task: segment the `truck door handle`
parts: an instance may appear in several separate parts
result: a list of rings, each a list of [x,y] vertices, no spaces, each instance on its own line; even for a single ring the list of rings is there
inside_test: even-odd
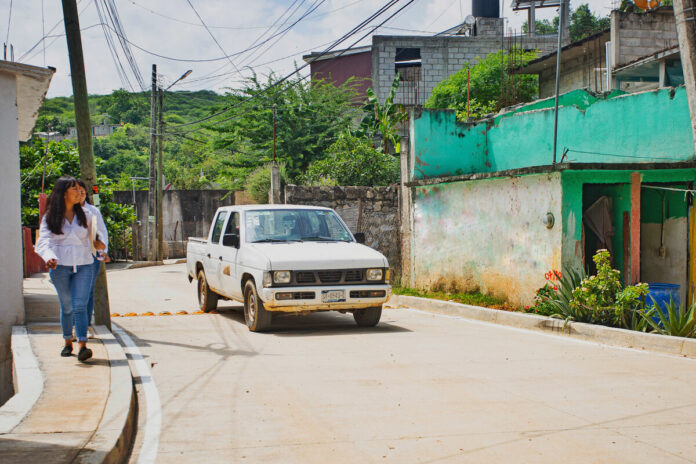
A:
[[[211,258],[211,254],[209,252],[207,255],[208,258]]]

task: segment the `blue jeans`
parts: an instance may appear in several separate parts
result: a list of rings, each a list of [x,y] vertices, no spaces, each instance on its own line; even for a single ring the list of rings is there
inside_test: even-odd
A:
[[[91,326],[91,323],[94,310],[94,290],[96,282],[100,269],[102,262],[96,259],[96,256],[92,265],[93,267],[93,275],[91,283],[91,289],[87,306],[88,325]]]
[[[74,324],[78,341],[87,342],[87,329],[88,325],[87,312],[87,306],[92,286],[94,264],[76,266],[77,271],[73,273],[73,267],[57,265],[56,269],[49,270],[50,278],[56,289],[60,302],[61,309],[60,320],[64,339],[72,339],[72,329]]]

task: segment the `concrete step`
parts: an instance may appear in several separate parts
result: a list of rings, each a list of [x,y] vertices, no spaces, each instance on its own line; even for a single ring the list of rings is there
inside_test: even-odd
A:
[[[49,278],[48,273],[39,273],[31,276],[30,278],[24,279],[24,290],[25,318],[27,323],[44,323],[59,322],[60,318],[60,307],[55,290]]]

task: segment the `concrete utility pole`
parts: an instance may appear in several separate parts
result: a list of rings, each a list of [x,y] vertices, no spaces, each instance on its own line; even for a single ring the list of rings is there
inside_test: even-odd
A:
[[[690,115],[695,147],[694,152],[696,155],[696,23],[696,13],[694,10],[695,4],[694,0],[674,0],[673,3],[680,54]]]
[[[160,87],[158,94],[158,124],[157,126],[158,140],[157,173],[156,186],[157,197],[156,208],[157,253],[157,261],[162,263],[163,259],[163,197],[164,193],[163,188],[163,134],[164,130],[163,115],[163,96],[164,92]]]
[[[81,178],[87,187],[87,193],[92,200],[93,187],[96,183],[96,173],[94,161],[92,141],[91,124],[89,113],[87,88],[80,29],[76,0],[62,0],[64,19],[72,82],[80,164]],[[96,283],[94,293],[94,317],[97,325],[105,325],[111,329],[107,282],[106,277],[105,266],[102,262]]]
[[[156,212],[156,199],[157,195],[156,190],[156,168],[157,140],[157,67],[154,63],[152,69],[151,109],[150,134],[149,178],[148,193],[148,209],[147,232],[147,254],[149,262],[157,259],[156,242],[156,224],[155,220]]]

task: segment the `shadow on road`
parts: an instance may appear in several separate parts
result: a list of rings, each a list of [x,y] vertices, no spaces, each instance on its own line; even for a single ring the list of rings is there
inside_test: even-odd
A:
[[[354,321],[352,314],[343,314],[331,311],[332,312],[320,312],[302,315],[280,313],[274,315],[271,327],[266,333],[270,335],[285,337],[304,336],[330,336],[343,335],[396,333],[411,332],[411,330],[393,324],[393,321],[383,321],[374,327],[359,327]],[[234,304],[234,306],[219,306],[221,316],[244,325],[245,323],[242,307]]]

